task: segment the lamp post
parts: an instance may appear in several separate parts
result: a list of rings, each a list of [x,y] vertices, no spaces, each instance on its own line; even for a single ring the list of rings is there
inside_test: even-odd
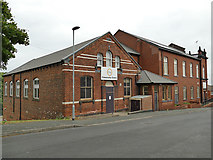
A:
[[[76,119],[75,118],[75,111],[74,98],[74,77],[75,79],[74,70],[74,50],[75,52],[74,46],[75,48],[74,43],[74,31],[80,28],[79,26],[76,26],[72,28],[73,32],[73,101],[72,114],[72,120]]]

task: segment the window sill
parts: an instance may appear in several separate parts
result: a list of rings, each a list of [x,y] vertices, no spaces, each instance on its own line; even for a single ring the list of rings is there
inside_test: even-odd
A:
[[[168,74],[164,74],[163,76],[170,76]]]
[[[23,97],[23,99],[28,99],[28,97]]]
[[[32,102],[33,101],[40,101],[39,98],[33,98]]]
[[[183,76],[183,78],[186,78],[188,76]]]
[[[174,75],[174,77],[180,77],[178,75]]]
[[[165,102],[172,102],[174,100],[162,100],[163,104]]]
[[[86,103],[94,102],[93,103],[94,105],[95,100],[94,100],[90,98],[91,99],[81,99],[79,100],[79,104]]]

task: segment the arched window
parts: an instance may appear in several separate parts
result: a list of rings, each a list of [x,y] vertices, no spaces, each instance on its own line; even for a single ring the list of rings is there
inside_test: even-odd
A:
[[[186,62],[184,61],[182,62],[183,72],[183,77],[186,77]]]
[[[83,76],[85,77],[81,77],[80,80],[80,98],[83,99],[91,99],[92,97],[93,89],[92,84],[93,86],[92,81],[92,77],[88,76]]]
[[[5,90],[4,95],[7,96],[7,82],[5,82]]]
[[[28,97],[28,79],[25,79],[24,82],[24,97]]]
[[[196,66],[196,78],[199,78],[199,72],[198,63]]]
[[[97,56],[97,66],[103,66],[103,55],[100,53],[98,53]]]
[[[14,82],[10,81],[10,96],[13,96],[13,83]]]
[[[194,99],[194,87],[192,85],[190,89],[191,91],[191,99]]]
[[[106,67],[112,67],[112,53],[109,51],[107,51],[106,54]]]
[[[33,98],[35,99],[39,99],[39,79],[37,78],[36,77],[33,81]]]
[[[131,79],[129,78],[124,78],[124,96],[131,96]]]
[[[119,56],[115,56],[115,68],[120,68],[120,57]]]
[[[178,60],[176,59],[174,59],[174,76],[177,76],[178,74]]]
[[[193,77],[193,65],[194,64],[190,63],[190,77]]]
[[[19,97],[20,95],[20,81],[18,79],[16,82],[16,97]]]

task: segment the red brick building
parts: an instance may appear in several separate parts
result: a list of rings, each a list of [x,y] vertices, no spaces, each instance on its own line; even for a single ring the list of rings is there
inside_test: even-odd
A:
[[[75,97],[74,101],[75,107],[75,116],[103,113],[110,113],[122,110],[129,110],[130,97],[138,95],[152,95],[151,107],[153,111],[158,110],[171,109],[175,109],[177,104],[182,104],[185,102],[200,102],[204,100],[203,83],[207,86],[206,59],[206,53],[200,49],[197,55],[189,55],[179,50],[184,48],[175,45],[167,47],[155,42],[141,38],[119,30],[114,36],[109,32],[99,37],[75,45],[75,49],[74,53],[75,59]],[[73,94],[73,78],[72,62],[73,58],[73,47],[67,48],[30,61],[4,75],[3,102],[3,118],[7,120],[30,119],[51,119],[72,116]],[[182,62],[185,62],[185,76],[183,76],[182,66]],[[174,59],[178,60],[176,66],[174,64]],[[174,65],[177,69],[177,74],[174,70]],[[199,86],[199,93],[196,91]],[[197,73],[197,64],[198,66],[198,76]],[[174,47],[180,47],[175,50]],[[189,67],[192,62],[192,68]],[[184,88],[185,93],[183,93],[183,86]]]
[[[158,106],[160,109],[175,108],[175,105],[168,104],[174,100],[176,105],[181,105],[189,103],[198,103],[206,101],[206,86],[208,85],[207,72],[207,59],[205,49],[202,51],[200,47],[197,54],[185,53],[185,48],[179,46],[174,44],[167,46],[151,40],[138,36],[131,34],[121,30],[118,30],[114,35],[124,48],[126,47],[130,54],[142,68],[143,70],[147,70],[156,74],[174,81],[178,83],[171,88],[167,86],[163,85],[156,85],[156,90],[158,90],[159,101],[162,105]],[[151,92],[150,88],[148,92]],[[144,94],[141,91],[140,94]],[[147,87],[150,85],[146,85]]]

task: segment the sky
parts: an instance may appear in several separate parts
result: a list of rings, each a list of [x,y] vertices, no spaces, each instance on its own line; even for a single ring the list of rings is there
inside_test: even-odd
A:
[[[211,29],[211,0],[127,0],[46,0],[6,0],[8,3],[15,20],[20,28],[27,30],[30,38],[30,46],[25,46],[15,45],[18,51],[16,54],[16,58],[9,60],[8,66],[6,71],[10,71],[32,59],[40,57],[65,48],[72,45],[72,28],[75,26],[80,26],[79,30],[75,31],[75,43],[79,43],[104,34],[109,31],[113,34],[119,29],[146,38],[153,40],[166,45],[174,43],[186,48],[186,52],[197,53],[198,47],[201,46],[201,50],[205,48],[208,58],[208,73],[209,83],[213,84],[211,81]]]

